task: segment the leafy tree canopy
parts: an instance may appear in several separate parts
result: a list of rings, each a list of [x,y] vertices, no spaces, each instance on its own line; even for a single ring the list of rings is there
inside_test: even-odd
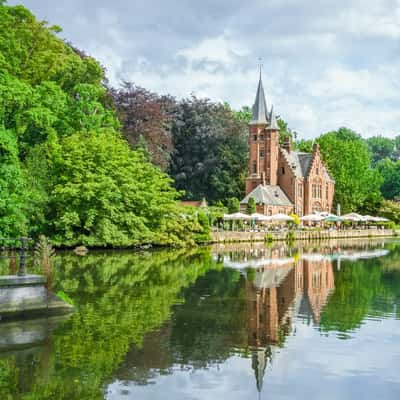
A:
[[[316,139],[320,146],[322,156],[333,176],[335,180],[335,202],[341,204],[343,212],[350,212],[361,208],[372,199],[376,200],[379,203],[381,196],[379,189],[382,181],[379,173],[371,168],[371,163],[370,154],[367,145],[360,135],[346,128],[340,128],[339,130],[327,133]]]
[[[248,214],[252,214],[256,212],[256,203],[253,197],[250,197],[248,201],[247,208],[247,212]]]
[[[396,139],[392,139],[381,136],[375,136],[367,139],[366,141],[369,148],[371,152],[373,165],[375,165],[380,161],[386,158],[390,159],[394,161],[399,159],[400,148],[399,146],[400,144],[399,137]]]
[[[386,158],[378,162],[377,167],[378,171],[380,172],[383,178],[383,181],[381,189],[383,196],[387,199],[394,199],[400,197],[400,161],[393,161],[388,158]]]
[[[171,159],[169,171],[175,182],[177,189],[185,191],[186,198],[191,199],[207,198],[211,202],[232,197],[242,197],[248,165],[248,143],[247,124],[237,120],[230,108],[225,105],[213,103],[206,99],[199,99],[194,97],[178,102],[177,113],[172,126],[172,134],[174,150]]]
[[[0,234],[6,236],[29,234],[35,236],[44,232],[59,245],[125,246],[146,243],[179,245],[209,238],[208,227],[198,213],[180,209],[176,203],[179,193],[173,188],[171,179],[151,164],[142,150],[132,151],[118,132],[120,125],[113,107],[113,91],[107,91],[103,68],[97,61],[58,38],[59,28],[38,20],[23,6],[6,6],[3,1],[0,6]],[[130,101],[147,102],[149,94],[126,85],[122,92],[115,94],[114,101],[119,96]],[[158,121],[161,130],[162,101],[155,97],[152,105],[142,112],[142,120],[160,114]],[[125,128],[128,120],[121,118]],[[140,133],[145,134],[153,128],[149,128]]]
[[[140,143],[145,143],[151,157],[152,162],[165,170],[168,166],[173,148],[172,143],[171,129],[172,119],[175,113],[176,103],[174,98],[169,96],[160,96],[154,93],[148,91],[129,82],[125,82],[120,90],[110,89],[110,93],[112,97],[122,124],[122,133],[134,149]]]

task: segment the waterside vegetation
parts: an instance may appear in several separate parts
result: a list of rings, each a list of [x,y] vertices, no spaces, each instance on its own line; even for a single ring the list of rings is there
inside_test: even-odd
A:
[[[228,105],[194,97],[178,100],[171,96],[161,96],[126,81],[118,90],[109,86],[104,68],[93,58],[59,38],[61,28],[36,19],[29,10],[21,6],[8,6],[5,1],[0,1],[0,237],[37,236],[44,233],[55,246],[125,247],[147,245],[188,246],[209,241],[210,225],[219,219],[224,212],[238,210],[248,166],[247,129],[250,113],[248,106],[236,112]],[[379,213],[400,224],[400,207],[395,200],[400,194],[399,156],[400,140],[377,137],[366,140],[350,129],[343,128],[327,133],[317,139],[327,165],[336,181],[336,202],[341,204],[343,212],[358,211],[374,214]],[[279,119],[282,137],[292,136],[298,149],[310,150],[311,141],[298,140],[283,119]],[[203,210],[180,206],[179,199],[198,200],[205,197],[211,206]]]

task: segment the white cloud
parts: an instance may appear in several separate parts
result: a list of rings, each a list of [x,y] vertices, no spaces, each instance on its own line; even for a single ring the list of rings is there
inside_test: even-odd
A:
[[[229,65],[235,62],[240,57],[248,56],[249,52],[246,48],[224,34],[213,38],[207,38],[192,46],[178,51],[176,56],[182,56],[190,62],[199,61],[208,61],[222,64],[223,65]]]
[[[258,77],[257,66],[259,57],[263,58],[265,87],[269,106],[273,101],[277,113],[287,120],[291,128],[310,138],[341,126],[349,126],[366,136],[379,133],[391,136],[399,133],[400,90],[398,79],[400,68],[400,0],[378,0],[367,3],[363,0],[341,0],[317,3],[311,0],[254,1],[247,4],[234,0],[190,2],[152,0],[142,3],[119,0],[110,3],[103,0],[71,1],[56,7],[51,0],[9,0],[10,4],[22,2],[39,16],[64,27],[63,36],[79,47],[100,60],[105,67],[112,84],[117,85],[123,80],[131,80],[136,84],[161,93],[169,93],[177,97],[187,97],[192,93],[219,101],[227,101],[236,108],[253,103]]]
[[[338,19],[338,27],[348,32],[357,36],[378,36],[396,39],[400,38],[400,2],[397,1],[389,5],[387,1],[376,1],[372,2],[369,2],[367,6],[365,2],[358,3],[356,7],[344,10]]]
[[[397,76],[393,76],[391,70],[382,66],[373,71],[366,69],[351,69],[340,66],[334,66],[327,69],[319,80],[315,82],[310,82],[309,87],[309,93],[314,96],[322,96],[325,98],[329,98],[342,96],[361,97],[365,100],[371,101],[376,100],[380,101],[385,100],[391,100],[395,99],[400,100],[399,86]]]

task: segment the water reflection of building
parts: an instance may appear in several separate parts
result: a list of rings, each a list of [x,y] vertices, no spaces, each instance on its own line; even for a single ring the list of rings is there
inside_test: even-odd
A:
[[[272,354],[275,347],[281,344],[284,339],[291,331],[293,317],[299,313],[311,316],[315,323],[319,323],[320,315],[329,295],[334,289],[334,282],[333,263],[330,259],[322,258],[318,260],[307,260],[291,258],[284,261],[277,259],[275,263],[269,259],[264,266],[257,266],[254,273],[248,273],[248,277],[254,278],[246,280],[246,289],[248,304],[248,345],[255,348],[252,354],[252,367],[255,373],[257,388],[260,393],[263,385],[263,379],[268,360],[272,360]]]
[[[329,295],[334,288],[334,278],[332,261],[328,259],[322,259],[318,261],[292,260],[274,265],[269,263],[264,267],[257,267],[253,281],[247,280],[246,287],[248,303],[249,346],[262,346],[268,343],[279,343],[282,334],[286,336],[290,331],[292,318],[301,308],[312,316],[315,323],[319,322],[320,315]]]
[[[147,334],[140,346],[133,345],[116,375],[124,389],[129,381],[139,385],[144,385],[157,382],[157,376],[173,375],[177,371],[192,371],[222,366],[229,358],[238,353],[247,355],[249,350],[257,388],[260,393],[268,378],[268,371],[279,356],[279,350],[288,335],[296,330],[303,319],[318,324],[324,307],[335,286],[333,270],[338,268],[340,259],[375,257],[381,254],[367,246],[339,247],[336,243],[323,248],[319,243],[317,254],[314,247],[289,249],[282,243],[274,243],[271,248],[264,245],[241,246],[237,244],[225,244],[213,249],[214,260],[228,267],[209,272],[183,291],[184,302],[173,308],[172,317],[162,328]]]

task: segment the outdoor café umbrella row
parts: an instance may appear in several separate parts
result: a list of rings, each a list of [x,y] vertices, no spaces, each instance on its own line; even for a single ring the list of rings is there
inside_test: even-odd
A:
[[[340,216],[326,212],[316,213],[305,215],[299,219],[303,222],[339,222],[343,221],[358,222],[369,222],[373,223],[378,222],[388,222],[389,220],[385,218],[366,215],[365,216],[355,213],[351,213]],[[268,222],[293,222],[294,218],[288,215],[280,213],[268,216],[258,213],[254,213],[250,215],[239,212],[231,214],[225,214],[223,218],[226,221],[245,221]]]
[[[355,213],[351,213],[340,216],[326,212],[320,213],[315,213],[304,216],[300,218],[301,221],[306,222],[338,222],[342,221],[359,222],[388,222],[389,220],[385,218],[381,217],[377,217],[366,215],[365,216]]]
[[[280,213],[274,215],[268,216],[258,213],[254,213],[250,215],[239,212],[231,214],[225,214],[223,218],[226,221],[245,221],[268,222],[287,222],[294,221],[294,218],[288,215]]]

